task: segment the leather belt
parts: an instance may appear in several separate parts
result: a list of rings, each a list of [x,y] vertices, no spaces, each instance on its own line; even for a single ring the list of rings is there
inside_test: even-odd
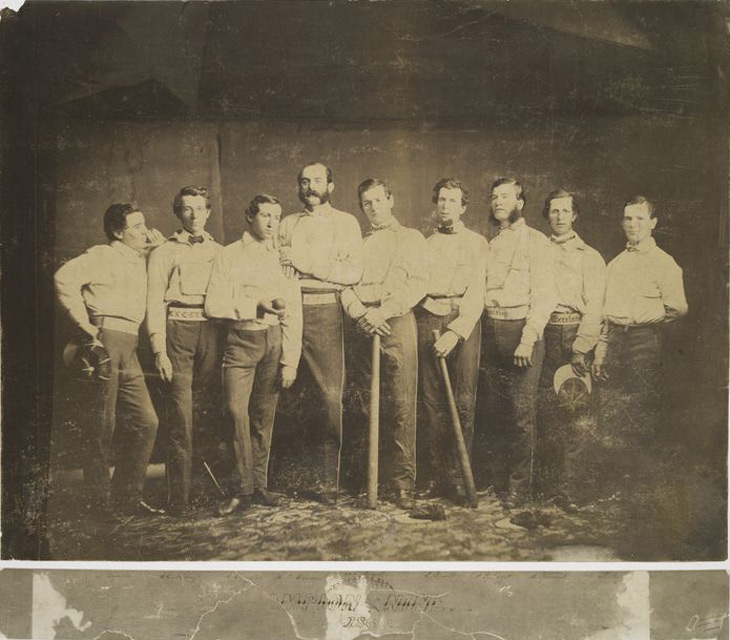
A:
[[[138,335],[140,323],[127,319],[111,316],[90,316],[90,323],[102,329],[113,330]]]
[[[507,320],[514,320],[525,319],[529,310],[529,304],[516,307],[486,307],[487,316],[492,319]]]
[[[333,292],[324,292],[320,293],[308,292],[302,292],[302,305],[312,305],[337,304],[337,294]]]
[[[208,320],[207,316],[206,316],[202,307],[168,306],[167,315],[167,319],[182,321],[192,321],[199,322]]]

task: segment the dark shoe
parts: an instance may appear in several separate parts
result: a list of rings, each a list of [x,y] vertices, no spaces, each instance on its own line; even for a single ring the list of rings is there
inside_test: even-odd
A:
[[[531,511],[522,511],[511,517],[509,521],[513,524],[529,530],[535,530],[540,524],[535,514]]]
[[[251,496],[245,495],[247,496],[235,497],[226,499],[219,502],[217,510],[218,515],[222,517],[227,516],[239,510],[247,510],[251,505]]]
[[[252,498],[254,503],[269,507],[275,507],[280,505],[282,497],[280,494],[263,489],[254,491]]]
[[[404,510],[409,510],[414,509],[416,505],[414,496],[412,491],[407,490],[403,489],[396,489],[395,496],[396,506]]]
[[[337,490],[321,490],[315,494],[315,499],[319,502],[326,505],[332,505],[336,504],[337,500]]]
[[[130,502],[121,509],[124,516],[140,516],[144,517],[155,516],[161,516],[166,514],[165,509],[156,508],[143,501],[137,502]]]

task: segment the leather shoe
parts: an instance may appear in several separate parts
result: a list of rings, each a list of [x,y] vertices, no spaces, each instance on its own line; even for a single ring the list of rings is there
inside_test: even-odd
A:
[[[408,490],[400,489],[396,489],[395,494],[396,505],[401,509],[406,510],[410,510],[415,508],[415,500],[413,496],[413,492]]]
[[[154,507],[141,500],[137,502],[131,502],[124,506],[122,510],[122,513],[127,516],[141,516],[145,517],[154,516],[161,516],[166,514],[166,510]]]
[[[267,489],[260,489],[253,492],[252,500],[254,503],[269,507],[274,507],[279,506],[282,498],[280,494],[268,491]]]
[[[227,516],[238,510],[245,510],[249,508],[251,504],[251,497],[247,495],[245,496],[228,498],[219,502],[217,510],[218,515],[222,517]]]

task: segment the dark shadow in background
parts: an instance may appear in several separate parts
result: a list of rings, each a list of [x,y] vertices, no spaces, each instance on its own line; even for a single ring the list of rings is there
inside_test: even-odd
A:
[[[358,215],[355,187],[364,177],[383,176],[393,183],[398,217],[406,224],[429,231],[430,188],[443,175],[456,175],[473,188],[467,225],[487,235],[488,185],[499,175],[516,175],[528,188],[527,220],[546,230],[539,213],[543,196],[558,185],[578,191],[584,212],[576,225],[583,238],[610,261],[625,242],[618,222],[624,199],[637,192],[656,200],[660,218],[656,239],[683,266],[690,311],[672,350],[672,407],[679,437],[687,450],[687,474],[700,460],[707,473],[687,485],[685,503],[710,495],[711,525],[697,551],[697,560],[724,557],[726,547],[727,369],[727,199],[728,117],[726,7],[702,3],[560,4],[467,2],[76,3],[28,1],[17,15],[4,10],[0,30],[3,66],[2,315],[3,328],[2,557],[39,558],[49,555],[43,527],[51,433],[72,427],[84,398],[58,365],[59,353],[70,332],[66,319],[54,312],[52,274],[63,261],[104,240],[100,220],[105,207],[114,200],[137,199],[151,224],[169,233],[175,226],[169,202],[182,184],[204,183],[215,193],[212,231],[227,244],[241,234],[244,204],[258,191],[279,194],[287,212],[298,208],[293,182],[302,163],[321,158],[335,168],[335,206]],[[285,402],[275,435],[281,457],[302,443],[301,424],[315,419],[290,420]],[[475,468],[486,468],[487,424],[478,424]],[[695,539],[697,530],[689,524],[675,535]],[[73,459],[72,443],[60,456]],[[274,470],[286,466],[274,454]]]

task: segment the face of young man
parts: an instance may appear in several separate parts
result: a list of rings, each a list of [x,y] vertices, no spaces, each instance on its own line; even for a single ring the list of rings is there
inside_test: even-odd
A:
[[[559,237],[571,232],[573,228],[573,224],[577,217],[573,210],[573,203],[571,197],[563,197],[561,198],[555,198],[551,200],[548,215],[548,220],[552,231],[554,235]]]
[[[206,222],[210,215],[210,210],[208,209],[205,196],[199,195],[184,195],[181,199],[181,203],[178,215],[182,223],[184,229],[192,235],[196,236],[202,234],[205,229]]]
[[[148,231],[143,213],[139,211],[135,211],[126,216],[126,225],[124,229],[115,233],[116,239],[131,248],[140,251],[145,248],[148,238]]]
[[[494,217],[501,225],[510,223],[515,221],[520,218],[524,202],[517,197],[517,188],[512,184],[507,183],[498,186],[493,189],[491,196],[491,206]]]
[[[646,203],[627,205],[624,209],[622,221],[622,225],[629,244],[636,245],[651,236],[653,230],[656,226],[657,222],[657,218],[651,218],[648,205]]]
[[[462,203],[462,192],[460,188],[446,188],[444,187],[439,190],[436,203],[439,222],[443,227],[450,227],[457,223],[467,208]]]
[[[281,217],[282,210],[280,204],[264,203],[260,203],[258,213],[253,218],[249,218],[249,231],[253,237],[260,241],[264,241],[272,238],[276,235]]]
[[[388,223],[392,218],[392,212],[394,205],[394,200],[392,195],[388,195],[382,185],[377,185],[362,193],[360,197],[360,205],[368,220],[373,227],[380,227]]]
[[[298,195],[300,199],[307,207],[311,207],[323,204],[330,200],[330,196],[335,184],[327,182],[327,171],[325,166],[320,164],[316,164],[304,168],[298,186]]]

